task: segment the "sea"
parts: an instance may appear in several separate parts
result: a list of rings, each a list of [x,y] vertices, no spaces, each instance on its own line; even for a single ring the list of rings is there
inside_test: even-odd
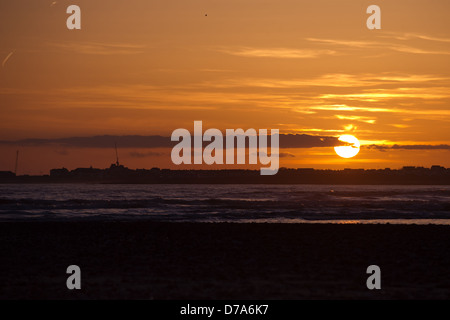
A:
[[[95,220],[116,221],[145,219],[154,221],[228,223],[333,223],[424,224],[439,224],[450,225],[450,186],[416,185],[407,186],[367,185],[246,185],[220,184],[214,185],[194,184],[28,184],[0,184],[0,221],[66,221]]]

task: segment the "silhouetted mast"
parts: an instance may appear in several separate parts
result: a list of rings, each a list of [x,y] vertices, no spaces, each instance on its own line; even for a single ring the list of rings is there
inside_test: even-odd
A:
[[[14,174],[17,175],[18,166],[19,150],[17,150],[16,155],[15,169]]]
[[[117,148],[117,144],[115,141],[115,145],[116,157],[116,165],[119,166],[119,160]]]

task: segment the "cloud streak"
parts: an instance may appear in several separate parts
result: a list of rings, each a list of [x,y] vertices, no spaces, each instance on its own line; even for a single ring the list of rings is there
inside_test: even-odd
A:
[[[450,145],[445,144],[435,145],[400,145],[396,144],[392,145],[375,145],[374,144],[370,145],[362,146],[363,148],[377,150],[384,152],[391,150],[450,150]]]
[[[76,52],[81,54],[96,55],[126,55],[143,53],[145,46],[136,44],[124,43],[112,43],[90,42],[65,42],[61,43],[50,43],[49,45],[55,48],[61,49],[67,51]]]
[[[115,142],[119,148],[140,148],[144,149],[149,148],[172,148],[177,142],[171,141],[170,137],[156,135],[150,136],[142,136],[136,135],[128,136],[124,136],[102,135],[104,136],[80,137],[73,137],[57,139],[26,139],[15,141],[0,141],[0,144],[7,145],[36,147],[37,146],[53,146],[69,148],[69,147],[82,148],[114,148]],[[328,136],[319,136],[304,134],[280,134],[280,148],[303,148],[326,147],[331,147],[343,145],[336,137]],[[145,157],[156,154],[142,153],[135,153],[131,154],[132,157]],[[224,135],[224,146],[226,145]],[[209,142],[204,142],[205,145]]]
[[[163,153],[155,152],[149,151],[151,152],[142,152],[132,151],[134,152],[130,152],[129,155],[134,158],[138,158],[155,157],[164,155]]]
[[[221,88],[240,88],[245,87],[262,88],[285,89],[303,87],[317,87],[344,88],[367,87],[385,85],[420,85],[439,82],[445,82],[450,80],[450,78],[441,76],[422,74],[393,74],[389,73],[377,74],[355,74],[333,73],[327,73],[314,78],[294,79],[266,78],[233,78],[221,80],[220,82],[209,82],[205,83],[208,87]]]
[[[228,54],[232,55],[245,57],[266,58],[282,58],[295,59],[316,58],[323,55],[332,55],[337,53],[333,50],[323,49],[306,49],[284,48],[263,48],[241,47],[237,48],[225,49],[219,49],[218,51]]]
[[[388,50],[405,53],[421,54],[440,55],[450,55],[450,50],[432,50],[424,49],[414,46],[402,44],[395,43],[391,43],[379,41],[368,41],[346,40],[332,39],[310,38],[306,38],[307,41],[325,44],[356,49],[377,49]],[[422,36],[423,39],[427,38],[429,40],[438,38],[426,37]]]
[[[11,51],[6,57],[3,61],[2,64],[2,68],[4,68],[7,62],[11,57],[14,53],[14,51]]]
[[[429,36],[424,34],[412,33],[405,33],[391,32],[387,32],[387,35],[381,37],[392,38],[399,40],[405,40],[418,39],[430,41],[439,42],[450,43],[450,38],[446,38]]]

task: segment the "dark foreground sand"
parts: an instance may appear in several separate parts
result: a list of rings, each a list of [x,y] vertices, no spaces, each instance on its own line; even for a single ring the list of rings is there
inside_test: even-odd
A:
[[[0,222],[0,299],[296,299],[450,299],[450,226],[384,225],[230,224],[167,223],[141,221],[135,222]],[[66,267],[72,264],[80,265],[82,273],[82,290],[70,291],[66,288]],[[366,287],[366,267],[372,264],[381,266],[382,289],[370,291]]]

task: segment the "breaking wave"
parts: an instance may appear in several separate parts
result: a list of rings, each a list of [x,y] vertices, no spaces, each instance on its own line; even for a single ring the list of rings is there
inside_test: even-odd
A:
[[[79,184],[15,185],[0,185],[0,220],[40,219],[45,220],[88,219],[137,219],[141,218],[166,221],[251,222],[346,220],[407,219],[450,219],[450,186],[374,186],[278,185],[99,185]]]

